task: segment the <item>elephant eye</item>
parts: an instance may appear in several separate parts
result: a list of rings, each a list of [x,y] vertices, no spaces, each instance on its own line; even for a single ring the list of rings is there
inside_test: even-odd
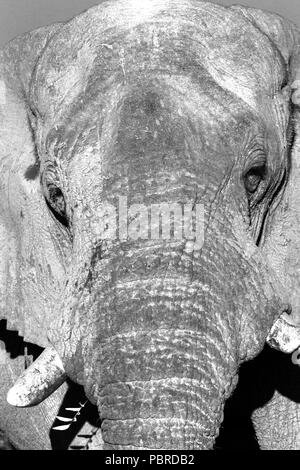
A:
[[[264,180],[266,176],[266,166],[267,165],[263,164],[261,165],[255,166],[248,170],[244,177],[244,182],[245,188],[248,193],[252,194],[256,192],[262,180]]]
[[[69,225],[66,209],[66,204],[64,196],[61,190],[56,185],[51,184],[51,185],[46,186],[46,202],[48,207],[57,220],[64,226],[68,229]]]

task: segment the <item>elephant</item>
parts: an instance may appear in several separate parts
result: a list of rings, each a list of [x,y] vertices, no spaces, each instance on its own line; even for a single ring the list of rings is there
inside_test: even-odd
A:
[[[43,27],[12,40],[0,51],[0,314],[9,332],[15,331],[28,344],[39,348],[34,362],[24,363],[24,356],[12,358],[2,343],[0,392],[1,398],[0,427],[15,449],[49,449],[51,427],[68,389],[77,383],[97,413],[97,440],[91,439],[94,448],[106,450],[156,449],[213,450],[223,421],[225,404],[236,388],[241,367],[257,358],[267,342],[287,358],[294,385],[299,384],[300,306],[300,149],[300,32],[295,25],[276,14],[238,5],[229,7],[196,0],[106,0],[69,21]],[[277,391],[252,415],[260,448],[300,449],[300,389],[295,388],[293,398]],[[169,208],[169,219],[162,213],[161,206]],[[261,388],[269,375],[262,373]]]

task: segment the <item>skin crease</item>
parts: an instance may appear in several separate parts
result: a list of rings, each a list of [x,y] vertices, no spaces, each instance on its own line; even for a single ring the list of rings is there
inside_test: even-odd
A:
[[[295,280],[296,266],[288,272],[288,258],[299,250],[290,240],[296,240],[297,229],[292,224],[296,208],[294,191],[296,172],[288,180],[291,115],[289,81],[296,78],[297,60],[293,55],[298,33],[284,19],[250,9],[230,8],[190,0],[148,1],[139,11],[134,0],[109,2],[96,7],[66,24],[41,29],[7,45],[0,58],[1,169],[5,176],[0,183],[1,201],[1,239],[6,248],[2,257],[0,303],[10,329],[17,329],[27,340],[43,346],[55,345],[70,379],[84,386],[87,396],[99,409],[104,449],[212,449],[223,418],[224,403],[234,389],[240,364],[258,355],[273,323],[285,309],[297,306],[295,294],[289,307],[290,291],[298,288]],[[201,250],[194,249],[184,240],[102,240],[100,204],[117,204],[120,196],[127,196],[129,204],[194,203],[205,205],[205,241]],[[276,428],[278,410],[295,415],[295,405],[287,400],[284,406],[266,408],[255,420],[260,443],[266,427]],[[66,202],[67,229],[48,207],[52,205],[58,212]],[[248,172],[266,162],[266,171],[256,186],[257,174]],[[50,199],[50,185],[58,187],[63,196]],[[295,419],[292,432],[297,435],[299,422]]]

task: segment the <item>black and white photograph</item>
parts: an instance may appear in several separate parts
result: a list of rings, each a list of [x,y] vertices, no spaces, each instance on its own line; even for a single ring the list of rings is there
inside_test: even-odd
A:
[[[147,465],[199,465],[199,451],[229,451],[300,450],[300,0],[0,0],[0,451],[100,451],[99,465],[143,468]]]

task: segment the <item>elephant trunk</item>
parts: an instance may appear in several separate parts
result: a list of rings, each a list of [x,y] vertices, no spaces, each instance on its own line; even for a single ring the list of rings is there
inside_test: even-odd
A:
[[[98,403],[100,415],[102,419],[102,431],[106,449],[148,449],[209,449],[213,446],[222,417],[222,398],[217,390],[208,389],[205,393],[199,380],[174,377],[166,379],[143,381],[137,381],[133,383],[126,382],[112,385],[104,388]]]
[[[156,449],[207,449],[212,448],[223,418],[223,407],[225,400],[234,386],[234,364],[230,373],[215,345],[209,343],[194,335],[193,339],[186,331],[175,330],[171,332],[159,331],[149,334],[134,333],[124,338],[118,338],[106,349],[102,350],[102,363],[100,369],[102,379],[94,391],[102,423],[103,438],[106,449]]]
[[[107,449],[124,449],[147,448],[178,449],[211,448],[219,430],[224,402],[233,389],[238,365],[236,340],[230,325],[231,313],[224,314],[220,307],[221,300],[203,282],[199,276],[193,280],[188,269],[184,272],[185,259],[183,254],[164,258],[160,252],[150,252],[142,266],[140,256],[135,261],[131,258],[131,270],[126,270],[126,255],[118,265],[118,278],[111,289],[104,289],[99,284],[99,275],[94,285],[93,304],[89,313],[92,324],[97,324],[92,341],[90,336],[82,340],[80,349],[84,362],[85,375],[82,379],[89,397],[97,404],[102,424],[103,439]]]

